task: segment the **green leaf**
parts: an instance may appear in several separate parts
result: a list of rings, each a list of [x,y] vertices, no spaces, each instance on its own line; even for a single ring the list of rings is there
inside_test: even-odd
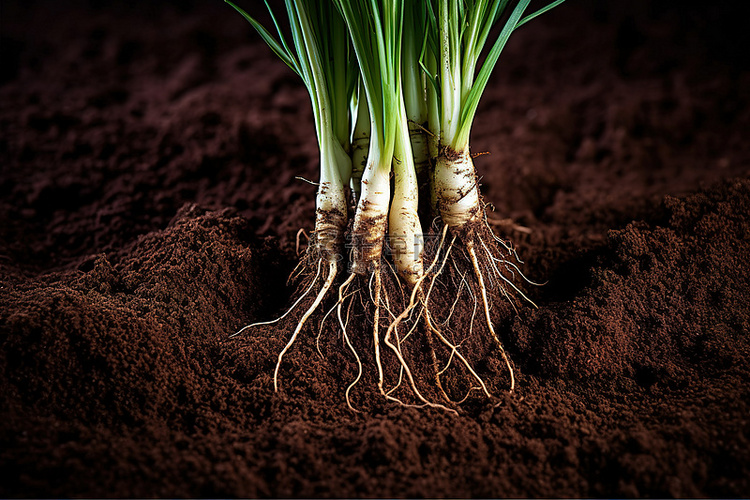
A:
[[[241,8],[235,4],[230,0],[224,0],[247,20],[276,55],[290,67],[296,73],[302,77],[298,63],[289,49],[279,29],[279,33],[282,43],[280,44],[266,28]],[[266,3],[274,23],[278,30],[279,26],[273,13],[267,3]]]
[[[527,22],[559,5],[566,0],[557,0],[553,2],[529,15],[526,16],[518,22],[515,28],[515,30]]]
[[[479,101],[486,87],[490,76],[509,37],[517,25],[524,11],[530,2],[530,0],[521,0],[516,6],[510,15],[493,46],[487,56],[467,96],[461,111],[460,121],[456,141],[460,144],[454,144],[454,146],[462,146],[464,142],[468,145],[469,134]]]

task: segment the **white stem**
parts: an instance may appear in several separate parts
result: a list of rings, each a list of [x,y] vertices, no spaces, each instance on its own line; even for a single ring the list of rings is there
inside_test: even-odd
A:
[[[473,163],[468,148],[458,152],[444,146],[439,154],[434,172],[433,190],[437,200],[437,206],[443,222],[452,228],[461,229],[468,223],[476,220],[480,217],[481,211],[479,201],[478,181]]]
[[[385,233],[390,196],[390,167],[391,155],[387,157],[387,163],[381,162],[381,154],[377,147],[371,142],[370,151],[361,184],[361,196],[356,209],[351,234],[352,242],[351,273],[366,274],[372,272],[380,260]]]
[[[344,232],[346,228],[347,216],[346,198],[343,185],[340,178],[341,165],[352,161],[335,138],[330,134],[321,142],[320,159],[320,168],[321,176],[316,199],[315,245],[319,255],[329,261],[341,259]]]
[[[352,168],[350,182],[350,187],[356,204],[361,195],[361,181],[367,160],[371,129],[369,113],[363,84],[360,81],[356,102],[352,106],[352,114],[356,116],[352,133],[351,148]]]
[[[419,179],[428,172],[431,155],[427,132],[425,130],[427,123],[421,123],[410,121],[408,125],[415,171]]]
[[[418,186],[405,112],[402,106],[400,126],[396,138],[393,165],[394,177],[394,194],[389,216],[389,232],[391,249],[395,266],[402,278],[412,287],[416,284],[424,273],[423,262],[423,235],[418,213]]]

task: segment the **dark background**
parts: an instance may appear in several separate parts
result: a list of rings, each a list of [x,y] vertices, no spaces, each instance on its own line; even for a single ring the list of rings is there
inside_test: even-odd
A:
[[[264,47],[247,23],[223,2],[3,2],[0,6],[0,407],[0,496],[577,496],[745,496],[748,490],[748,455],[750,241],[750,74],[746,52],[750,42],[741,3],[673,2],[568,2],[513,34],[481,102],[471,141],[477,165],[494,228],[517,245],[528,276],[547,285],[526,290],[540,308],[498,306],[492,313],[519,376],[517,393],[506,395],[507,382],[497,353],[476,360],[502,405],[474,400],[459,416],[387,405],[367,383],[353,393],[361,415],[347,410],[342,393],[356,372],[332,323],[323,325],[324,360],[317,355],[312,327],[289,354],[281,371],[282,392],[274,395],[271,378],[276,358],[294,325],[291,320],[230,341],[227,333],[285,310],[294,292],[283,283],[296,263],[295,234],[313,225],[314,187],[294,177],[316,178],[317,152],[307,94],[297,78]],[[262,12],[261,3],[243,2],[248,11]]]

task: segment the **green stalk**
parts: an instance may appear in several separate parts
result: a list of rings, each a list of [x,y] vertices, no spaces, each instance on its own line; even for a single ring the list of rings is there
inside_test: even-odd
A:
[[[439,57],[441,53],[439,45],[436,9],[432,2],[424,2],[426,8],[423,12],[423,19],[422,23],[424,27],[422,46],[419,61],[425,81],[425,96],[428,120],[427,129],[431,132],[427,134],[428,152],[431,164],[434,169],[439,153],[439,141],[441,109],[441,95],[438,85],[438,77]],[[430,209],[433,216],[439,215],[437,193],[434,184],[434,171],[430,171],[428,176]]]
[[[348,142],[345,117],[342,121],[342,102],[337,102],[339,110],[331,104],[331,97],[342,99],[346,96],[341,90],[345,88],[345,82],[341,74],[333,73],[325,74],[323,56],[316,46],[317,40],[312,28],[310,14],[316,15],[304,8],[313,9],[309,2],[287,0],[287,7],[290,12],[296,7],[297,19],[290,17],[293,30],[303,35],[294,37],[295,46],[298,54],[305,54],[300,65],[304,80],[310,83],[308,87],[313,105],[318,140],[321,155],[319,188],[316,197],[316,225],[315,230],[317,247],[327,259],[338,258],[346,224],[346,202],[343,177],[351,174],[351,161],[344,149]],[[343,56],[337,47],[329,47],[329,55],[334,58]],[[348,116],[348,104],[345,100],[343,108],[344,117]]]
[[[403,97],[411,140],[411,147],[414,158],[414,165],[417,175],[420,180],[425,177],[429,169],[430,153],[428,136],[426,132],[428,125],[428,109],[427,94],[428,90],[426,77],[420,65],[425,31],[424,20],[427,8],[424,2],[412,0],[406,2],[404,13],[404,22],[402,52],[401,77]]]
[[[509,37],[514,30],[529,20],[560,4],[564,0],[557,0],[528,16],[522,17],[531,0],[519,0],[510,12],[497,38],[489,51],[478,72],[476,68],[492,28],[505,14],[510,0],[430,0],[430,17],[428,39],[432,41],[432,48],[439,51],[439,62],[434,85],[434,92],[439,94],[439,116],[437,134],[439,138],[438,156],[433,176],[433,193],[439,213],[446,224],[459,229],[476,220],[482,212],[479,202],[478,182],[470,152],[469,139],[479,100],[487,85],[490,76]]]
[[[362,84],[365,90],[371,125],[370,144],[367,161],[361,181],[361,195],[356,210],[351,234],[353,244],[350,269],[353,273],[364,274],[372,271],[379,265],[384,240],[390,196],[390,173],[395,144],[398,104],[400,97],[397,78],[399,72],[402,17],[402,2],[378,3],[374,0],[335,0],[346,23],[359,66]]]
[[[492,7],[496,8],[483,9],[488,2],[476,2],[476,15],[473,22],[470,26],[470,31],[464,42],[465,46],[463,53],[458,57],[457,66],[462,65],[466,70],[461,72],[466,80],[461,89],[461,101],[460,112],[455,132],[452,136],[446,137],[445,144],[457,151],[468,150],[470,134],[479,101],[487,85],[490,76],[508,39],[517,26],[530,0],[521,0],[516,4],[475,78],[474,74],[477,62],[484,47],[490,29],[506,8],[509,0],[503,0],[498,2],[492,2]]]
[[[412,146],[413,137],[410,133],[405,107],[401,105],[399,110],[400,124],[396,136],[395,153],[393,161],[394,181],[394,194],[389,214],[389,230],[390,244],[395,267],[399,274],[410,287],[415,286],[424,273],[423,254],[423,234],[418,213],[418,196],[419,190]]]
[[[347,216],[347,210],[344,186],[351,174],[350,141],[349,104],[356,79],[356,67],[349,53],[349,46],[346,27],[338,12],[330,3],[310,0],[286,0],[285,5],[294,46],[289,45],[271,8],[266,4],[276,29],[278,40],[252,16],[230,1],[225,0],[247,20],[276,54],[294,71],[302,78],[310,96],[320,152],[320,178],[316,201],[315,243],[313,249],[322,257],[330,261],[340,259]]]
[[[364,87],[360,79],[357,92],[352,99],[351,109],[352,116],[356,116],[352,133],[351,146],[352,170],[350,182],[350,187],[352,192],[353,200],[356,205],[361,196],[362,178],[367,161],[370,138],[371,128],[369,112]]]

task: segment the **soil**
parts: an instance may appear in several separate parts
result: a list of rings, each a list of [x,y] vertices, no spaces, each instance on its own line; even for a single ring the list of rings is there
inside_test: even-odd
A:
[[[442,410],[405,408],[382,401],[370,385],[354,394],[363,412],[349,411],[343,394],[357,369],[338,339],[317,355],[312,325],[284,360],[279,394],[273,392],[273,367],[294,326],[292,319],[230,340],[227,335],[250,322],[270,319],[289,306],[296,291],[284,282],[296,264],[295,235],[313,224],[315,187],[295,178],[316,179],[317,150],[308,98],[298,79],[258,39],[247,24],[222,2],[47,2],[2,5],[2,67],[0,87],[0,497],[354,496],[508,497],[739,497],[750,493],[750,140],[750,73],[745,55],[750,42],[738,5],[701,2],[601,2],[572,0],[513,34],[481,103],[472,138],[476,161],[494,229],[514,241],[530,278],[547,284],[525,289],[539,307],[496,315],[497,330],[515,365],[518,389],[509,396],[498,381],[500,402],[474,402],[455,416]],[[503,373],[497,352],[479,366],[483,373]],[[322,334],[333,340],[337,334],[331,321]]]

